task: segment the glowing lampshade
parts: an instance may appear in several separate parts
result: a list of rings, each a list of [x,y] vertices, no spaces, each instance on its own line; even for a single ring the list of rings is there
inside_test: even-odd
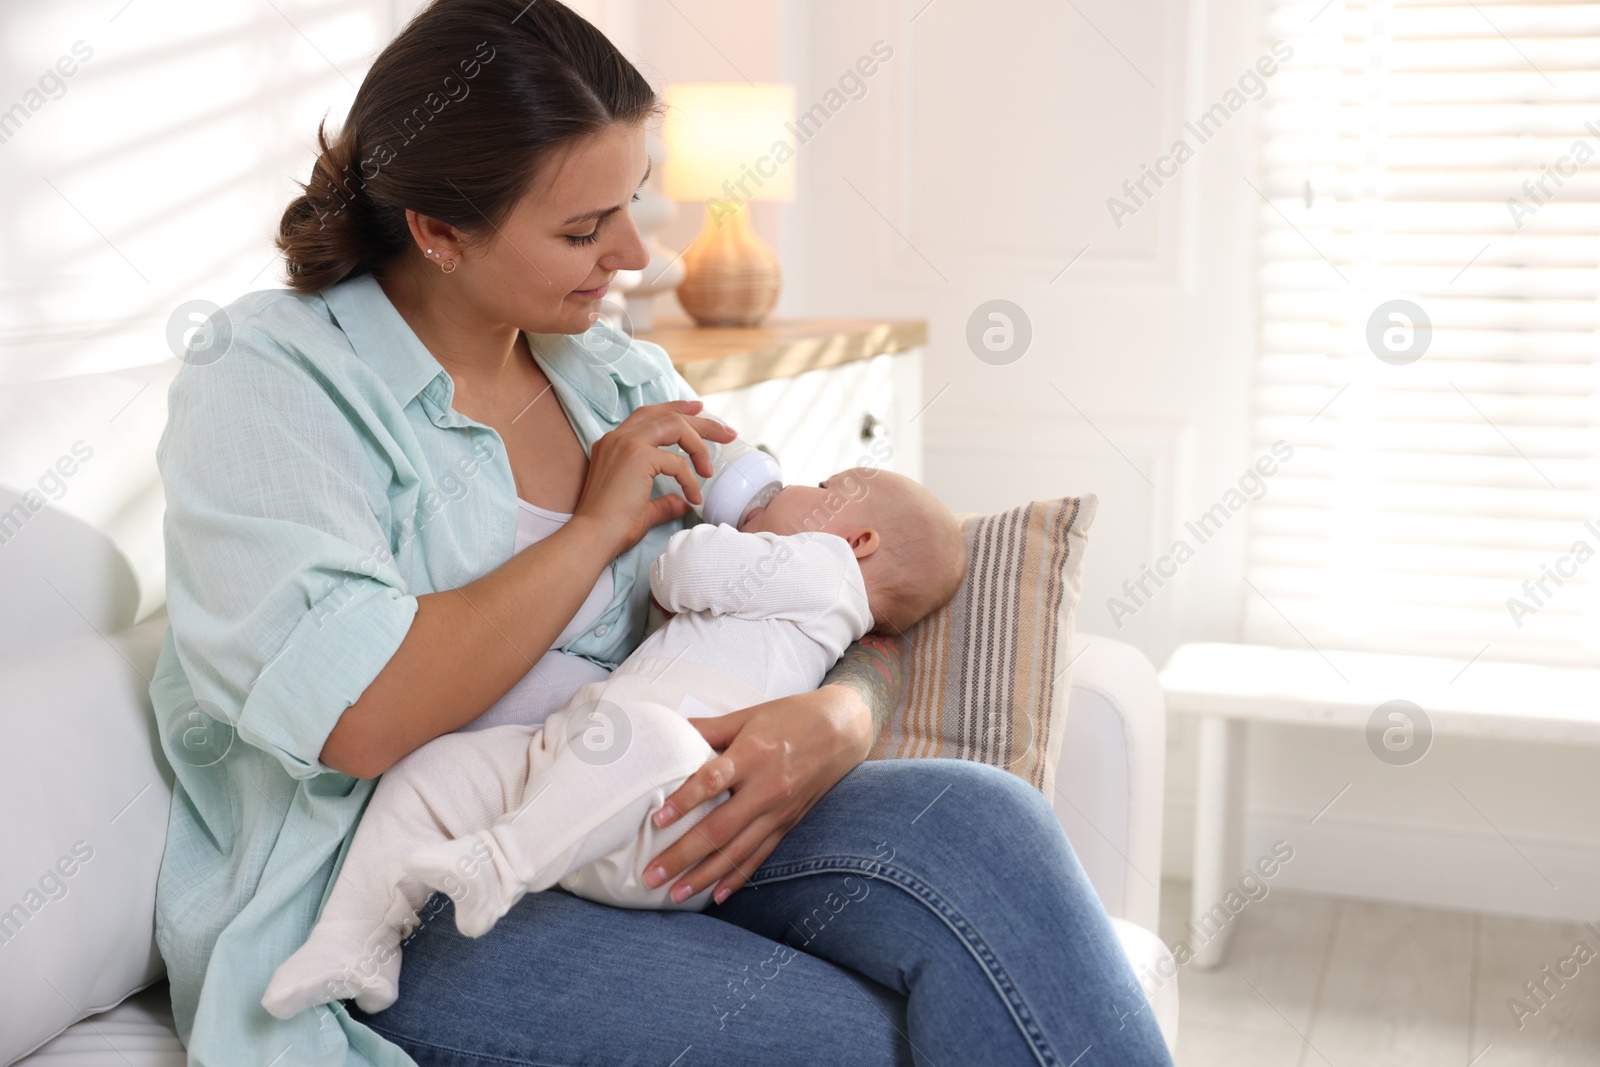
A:
[[[789,159],[794,141],[795,91],[791,85],[732,83],[669,83],[664,97],[668,108],[662,131],[668,147],[664,179],[665,194],[671,199],[683,201],[730,200],[792,201],[795,197],[794,163]]]

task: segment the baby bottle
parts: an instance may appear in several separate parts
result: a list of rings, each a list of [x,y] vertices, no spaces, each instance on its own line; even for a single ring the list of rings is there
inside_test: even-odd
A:
[[[726,524],[738,528],[751,511],[768,503],[782,487],[782,471],[774,456],[739,438],[725,444],[705,440],[714,473],[709,477],[702,477],[695,471],[701,487],[702,503],[691,508],[705,521],[714,524]]]

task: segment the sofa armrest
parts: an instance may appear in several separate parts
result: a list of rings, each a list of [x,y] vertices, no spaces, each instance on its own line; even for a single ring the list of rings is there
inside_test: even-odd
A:
[[[1075,634],[1068,713],[1057,771],[1053,807],[1109,914],[1152,930],[1158,928],[1165,749],[1165,709],[1155,667],[1137,648],[1105,637]]]
[[[155,893],[171,807],[173,774],[159,743],[147,683],[167,632],[164,612],[138,625],[107,637],[95,635],[0,663],[0,689],[8,700],[7,744],[0,748],[0,809],[19,816],[0,822],[0,916],[0,1063],[9,1063],[87,1015],[104,1011],[160,977],[165,969],[154,936]]]
[[[1178,966],[1171,952],[1156,934],[1145,928],[1120,919],[1112,919],[1113,926],[1151,1008],[1168,1049],[1176,1056],[1179,1018]],[[1125,1010],[1138,1010],[1130,1004]]]

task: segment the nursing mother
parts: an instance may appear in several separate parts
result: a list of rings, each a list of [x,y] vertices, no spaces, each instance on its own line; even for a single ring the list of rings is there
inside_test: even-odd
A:
[[[651,558],[690,520],[680,496],[658,493],[657,476],[698,492],[685,452],[708,474],[706,441],[728,441],[659,349],[590,323],[615,272],[647,264],[629,201],[646,177],[645,129],[661,108],[642,75],[592,26],[554,0],[440,0],[422,11],[378,57],[279,229],[290,289],[250,294],[227,308],[233,343],[221,358],[191,361],[175,378],[159,458],[166,489],[170,627],[151,692],[177,785],[158,889],[157,931],[190,1064],[244,1065],[897,1064],[1169,1064],[1150,1012],[1127,1018],[1116,1006],[1137,986],[1104,914],[1043,796],[997,768],[956,760],[863,761],[894,702],[900,650],[891,642],[850,649],[820,689],[698,724],[720,754],[668,799],[674,814],[730,788],[732,797],[659,858],[658,884],[733,894],[701,913],[618,910],[554,890],[527,896],[483,939],[460,937],[445,897],[434,897],[404,952],[398,1003],[374,1016],[340,1002],[279,1022],[259,1003],[271,975],[309,932],[378,775],[427,740],[475,722],[537,721],[617,664],[643,639]],[[829,897],[851,900],[801,951],[782,942]],[[462,788],[483,782],[462,765]]]

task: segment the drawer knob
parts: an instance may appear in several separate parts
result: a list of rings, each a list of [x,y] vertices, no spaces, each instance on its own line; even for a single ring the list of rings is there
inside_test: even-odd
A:
[[[889,432],[888,425],[869,412],[864,415],[861,426],[860,437],[863,442],[870,442],[887,437]]]

